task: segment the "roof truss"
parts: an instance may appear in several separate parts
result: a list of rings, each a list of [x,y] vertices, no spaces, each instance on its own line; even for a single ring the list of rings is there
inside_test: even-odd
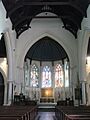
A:
[[[30,28],[30,23],[33,18],[35,19],[40,18],[40,19],[43,18],[61,18],[63,22],[64,26],[65,25],[65,29],[69,30],[75,37],[76,39],[77,30],[80,29],[81,29],[81,24],[83,17],[87,17],[87,12],[86,12],[88,5],[90,2],[90,0],[85,0],[85,3],[84,0],[73,0],[75,1],[69,0],[48,0],[48,3],[47,0],[41,0],[43,1],[37,0],[16,0],[2,0],[3,3],[7,12],[6,17],[6,18],[10,17],[12,24],[12,29],[15,29],[18,37],[16,38],[18,38],[20,34],[29,28]],[[42,12],[47,12],[49,11],[56,14],[56,16],[38,16],[36,15]],[[50,10],[47,9],[43,11],[42,9],[44,6],[48,6],[52,9]],[[86,4],[84,4],[82,6],[82,2]],[[66,26],[69,26],[68,29]],[[62,14],[61,12],[62,10]],[[12,4],[9,4],[10,3]],[[26,21],[28,22],[25,22]]]

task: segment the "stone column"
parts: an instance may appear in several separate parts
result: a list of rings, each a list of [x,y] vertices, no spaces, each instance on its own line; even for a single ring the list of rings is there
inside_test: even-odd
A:
[[[24,95],[25,93],[25,64],[26,64],[24,60],[24,67],[23,65],[24,71],[24,80],[23,89]]]
[[[82,86],[82,104],[85,105],[86,105],[86,81],[83,81],[81,82]]]
[[[27,73],[27,77],[28,83],[27,87],[29,88],[30,84],[30,60],[28,59],[26,59],[27,63],[27,68],[28,66]]]
[[[29,68],[29,88],[31,88],[31,67],[32,67],[31,63],[32,61],[30,59]]]
[[[65,93],[65,62],[64,60],[63,67],[63,78],[64,82],[63,91],[63,100],[65,100],[65,96],[66,98]]]
[[[29,93],[28,93],[31,100],[31,95],[32,97],[31,93],[32,94],[31,90],[32,92],[31,87],[31,63],[32,61],[30,59],[29,64]]]
[[[9,87],[8,92],[8,104],[11,104],[12,100],[12,96],[13,96],[12,91],[13,87],[12,89],[13,86],[12,84],[13,82],[13,62],[12,58],[13,60],[12,55],[13,57],[12,53],[13,55],[12,51],[13,52],[10,38],[9,31],[8,29],[4,34],[5,41],[7,54],[8,70],[8,74],[7,81],[9,85],[7,86]]]
[[[68,83],[69,81],[69,87],[68,85],[69,89],[69,95],[70,99],[72,99],[73,101],[72,89],[70,77],[70,64],[68,60],[67,63],[68,69],[67,67],[68,71],[68,81],[69,79]]]
[[[24,93],[24,86],[23,82],[24,78],[24,68],[19,66],[17,66],[17,71],[18,77],[16,82],[17,84],[17,93],[20,94],[21,92]]]
[[[8,98],[7,98],[9,106],[13,101],[13,81],[9,81],[9,79],[7,84],[8,86],[8,92],[7,90],[8,94]]]
[[[55,77],[54,66],[54,62],[52,60],[52,70],[51,75],[52,73],[51,77],[52,85],[51,87],[53,88],[53,96],[55,99]]]
[[[42,65],[42,61],[40,61],[40,83],[39,81],[40,89],[40,97],[41,99],[41,94],[42,82],[42,69],[43,69]]]
[[[70,81],[71,90],[72,96],[73,101],[74,99],[74,104],[76,105],[77,104],[75,98],[75,89],[77,80],[76,67],[77,66],[70,66],[70,78],[71,76]]]

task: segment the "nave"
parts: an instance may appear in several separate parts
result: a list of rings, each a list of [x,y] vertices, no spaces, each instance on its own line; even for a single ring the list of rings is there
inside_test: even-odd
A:
[[[14,104],[10,106],[0,106],[0,120],[90,120],[90,106],[83,105],[77,106],[73,106],[67,105],[69,106],[65,105],[66,106],[62,105],[59,104],[55,105],[55,108],[39,108],[39,106],[37,105],[29,105],[31,104],[25,105],[14,105]],[[59,103],[61,102],[60,100]]]
[[[56,112],[39,112],[38,115],[35,120],[56,120],[55,113]]]
[[[90,0],[0,0],[0,62],[0,120],[90,120]]]

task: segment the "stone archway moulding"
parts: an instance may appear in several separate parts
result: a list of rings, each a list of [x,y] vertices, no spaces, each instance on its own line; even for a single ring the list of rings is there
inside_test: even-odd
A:
[[[79,57],[80,55],[79,60],[79,67],[80,65],[79,71],[80,75],[79,73],[80,77],[80,81],[82,84],[82,94],[83,92],[82,97],[82,103],[85,104],[87,103],[86,98],[86,81],[87,83],[86,78],[86,60],[87,52],[88,42],[90,35],[90,29],[89,29],[86,27],[83,32],[83,36],[81,40],[81,45],[79,49],[80,49]]]
[[[80,62],[79,63],[80,63],[81,68],[79,69],[80,70],[80,73],[82,73],[82,74],[80,74],[80,79],[81,79],[81,81],[83,82],[83,81],[86,81],[86,56],[87,56],[87,47],[88,47],[89,36],[90,37],[90,29],[87,28],[85,28],[83,36],[84,35],[84,38],[83,38],[82,45],[81,45],[81,57],[80,57],[80,60],[79,60]],[[82,72],[81,72],[82,71]]]
[[[60,38],[60,36],[56,36],[56,34],[51,35],[53,34],[45,33],[41,35],[39,37],[38,36],[35,36],[35,38],[31,37],[30,40],[27,41],[27,43],[24,45],[24,47],[22,48],[21,53],[19,55],[18,59],[17,59],[17,65],[16,64],[17,68],[16,69],[17,69],[17,74],[16,75],[17,76],[17,80],[19,80],[17,82],[19,81],[20,83],[19,84],[21,84],[23,81],[24,80],[24,70],[23,70],[24,59],[27,52],[28,52],[28,51],[33,44],[42,38],[47,36],[58,42],[65,50],[68,56],[70,61],[70,81],[71,83],[70,84],[72,84],[73,82],[71,82],[72,79],[73,81],[76,80],[76,78],[77,77],[75,73],[77,69],[76,61],[77,63],[75,55],[77,54],[73,53],[72,49],[71,49],[72,47],[70,48],[70,47],[68,47],[67,43],[62,42],[65,40],[68,41],[68,39],[67,38],[63,40],[63,39]],[[18,88],[18,91],[21,91],[19,90],[20,87]],[[71,86],[72,87],[72,85]],[[36,39],[35,38],[36,38]],[[76,49],[76,48],[75,48]],[[72,91],[73,92],[73,91]]]
[[[74,66],[73,60],[74,62],[73,54],[70,49],[71,48],[67,48],[66,44],[65,46],[64,43],[57,38],[50,34],[46,33],[44,33],[44,34],[38,37],[36,37],[38,38],[27,42],[24,47],[23,50],[18,59],[18,63],[17,68],[18,66],[21,70],[23,68],[23,64],[25,56],[28,51],[33,44],[42,38],[46,36],[47,36],[58,42],[65,50],[70,60],[70,65],[73,66]]]
[[[70,61],[70,84],[74,83],[72,81],[71,83],[72,79],[74,82],[76,79],[76,74],[75,73],[77,69],[76,61],[77,62],[76,60],[75,53],[74,54],[71,48],[73,47],[69,48],[71,47],[68,47],[67,43],[62,42],[65,40],[68,41],[68,39],[67,38],[63,40],[64,39],[60,39],[60,36],[56,36],[56,34],[52,34],[54,35],[47,33],[45,33],[41,35],[38,37],[39,36],[35,36],[35,38],[31,37],[33,38],[29,38],[31,39],[27,41],[27,42],[22,49],[19,55],[16,63],[17,63],[16,67],[17,66],[16,70],[17,68],[16,78],[17,76],[16,82],[18,83],[19,87],[20,85],[23,81],[24,79],[24,72],[23,68],[24,60],[26,54],[32,45],[39,40],[44,37],[47,36],[58,42],[65,50],[68,56]],[[20,90],[19,91],[20,87],[16,88],[18,89],[19,92]]]
[[[5,88],[4,93],[4,104],[6,104],[7,100],[7,78],[4,72],[0,66],[0,71],[4,79],[4,84]]]

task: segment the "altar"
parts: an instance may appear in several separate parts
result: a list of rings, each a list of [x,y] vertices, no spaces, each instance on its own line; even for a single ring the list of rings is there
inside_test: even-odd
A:
[[[43,98],[44,97],[40,98],[40,103],[54,103],[54,98],[47,98],[45,97]]]

